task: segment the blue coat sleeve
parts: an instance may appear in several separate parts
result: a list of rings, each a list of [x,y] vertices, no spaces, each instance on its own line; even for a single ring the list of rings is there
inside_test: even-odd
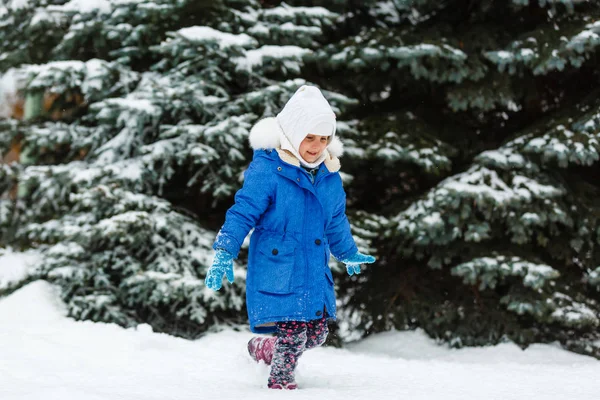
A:
[[[356,253],[358,250],[351,233],[350,225],[345,212],[346,210],[346,196],[342,189],[343,195],[335,211],[331,221],[327,228],[325,233],[329,242],[330,250],[334,257],[338,260],[343,260]]]
[[[245,238],[249,232],[256,224],[268,207],[272,199],[272,194],[273,176],[266,170],[253,161],[245,172],[243,187],[236,192],[234,205],[227,211],[225,222],[217,235],[213,247],[214,249],[221,248],[229,252],[237,258],[241,246]]]

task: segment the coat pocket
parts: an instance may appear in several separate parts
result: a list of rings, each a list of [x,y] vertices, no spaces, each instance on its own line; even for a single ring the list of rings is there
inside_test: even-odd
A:
[[[282,294],[288,294],[292,292],[291,288],[295,264],[295,242],[285,241],[266,241],[257,245],[258,253],[256,271],[256,282],[257,290],[267,293]]]
[[[326,267],[325,270],[325,274],[330,285],[333,286],[334,284],[334,280],[331,271],[329,267]]]

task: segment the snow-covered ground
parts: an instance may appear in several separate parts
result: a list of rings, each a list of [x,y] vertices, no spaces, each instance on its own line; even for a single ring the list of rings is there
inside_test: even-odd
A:
[[[456,350],[437,345],[421,332],[392,332],[376,335],[343,349],[321,348],[309,351],[301,359],[297,373],[298,391],[283,392],[266,389],[268,366],[252,362],[246,352],[246,342],[253,334],[229,330],[192,341],[155,333],[146,325],[133,329],[124,329],[116,325],[75,321],[66,317],[55,287],[45,281],[37,281],[27,285],[0,301],[0,400],[215,400],[238,399],[248,400],[281,398],[342,400],[355,399],[432,400],[509,400],[513,399],[594,400],[600,395],[600,360],[570,353],[551,345],[535,345],[524,351],[512,344]],[[23,275],[23,266],[13,257],[0,256],[0,277]]]

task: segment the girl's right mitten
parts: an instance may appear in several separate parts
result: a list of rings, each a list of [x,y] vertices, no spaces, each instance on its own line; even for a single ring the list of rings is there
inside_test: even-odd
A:
[[[215,255],[212,266],[209,269],[205,279],[206,286],[211,289],[216,291],[220,289],[222,285],[222,280],[225,275],[229,282],[233,283],[234,279],[233,262],[233,255],[223,249],[217,249]]]

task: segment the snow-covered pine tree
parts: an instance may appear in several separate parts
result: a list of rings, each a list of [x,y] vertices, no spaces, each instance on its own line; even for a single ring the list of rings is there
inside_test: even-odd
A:
[[[599,277],[598,170],[600,122],[599,82],[600,6],[596,1],[454,1],[370,1],[343,14],[345,33],[338,41],[311,55],[311,64],[318,68],[328,86],[360,100],[362,107],[355,109],[357,120],[351,131],[344,170],[355,177],[348,191],[351,204],[365,213],[364,224],[382,227],[384,234],[375,241],[380,257],[380,263],[356,282],[344,284],[345,331],[359,333],[395,328],[422,327],[431,335],[457,346],[493,343],[508,339],[524,345],[537,341],[559,341],[568,348],[600,357],[595,340],[599,323]]]
[[[147,321],[157,329],[191,337],[219,323],[243,320],[243,257],[236,272],[237,283],[214,295],[200,284],[209,263],[209,247],[251,155],[244,139],[255,120],[274,114],[301,83],[318,83],[341,115],[339,131],[346,145],[343,168],[348,194],[348,208],[357,242],[365,250],[376,250],[379,261],[356,279],[336,274],[341,302],[340,333],[344,341],[389,328],[423,327],[429,334],[458,346],[494,343],[508,338],[522,344],[558,340],[570,349],[600,356],[593,344],[597,330],[600,292],[597,162],[600,121],[598,55],[600,6],[594,1],[554,0],[452,1],[414,0],[307,2],[154,0],[126,1],[31,0],[2,2],[0,40],[8,45],[0,60],[0,72],[19,82],[26,120],[2,120],[0,147],[3,153],[18,143],[21,162],[2,166],[0,212],[1,244],[43,252],[45,263],[27,279],[51,279],[61,285],[72,316],[131,325]],[[44,114],[32,106],[48,98],[54,100]]]

